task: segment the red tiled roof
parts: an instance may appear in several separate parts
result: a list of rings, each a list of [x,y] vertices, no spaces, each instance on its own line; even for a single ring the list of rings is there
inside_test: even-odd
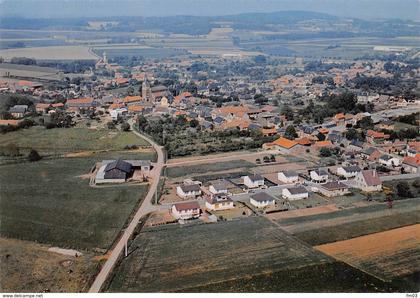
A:
[[[288,149],[289,149],[297,145],[298,145],[298,143],[294,141],[287,139],[283,137],[280,137],[280,138],[273,142],[272,144],[275,145]]]
[[[381,185],[382,183],[376,171],[377,170],[364,170],[361,172],[363,176],[367,186],[374,186]]]

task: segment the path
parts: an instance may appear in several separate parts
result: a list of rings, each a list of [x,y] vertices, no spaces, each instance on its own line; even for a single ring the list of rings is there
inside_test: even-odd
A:
[[[104,283],[117,262],[120,255],[122,254],[126,244],[131,237],[138,223],[142,217],[151,212],[156,210],[152,203],[152,200],[157,190],[160,178],[161,172],[164,166],[164,154],[161,146],[158,145],[148,137],[141,134],[133,130],[133,133],[149,142],[157,153],[158,157],[151,174],[153,178],[148,192],[146,196],[140,204],[132,220],[124,231],[114,248],[110,252],[109,257],[99,272],[89,290],[89,293],[99,293]],[[133,128],[132,123],[131,126]]]

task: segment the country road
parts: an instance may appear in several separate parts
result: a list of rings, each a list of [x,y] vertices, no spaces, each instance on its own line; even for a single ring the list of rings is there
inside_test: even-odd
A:
[[[114,267],[119,257],[123,252],[125,248],[125,245],[131,237],[140,219],[145,215],[155,210],[156,208],[152,203],[153,196],[157,190],[160,178],[161,172],[164,166],[164,153],[162,147],[158,145],[152,140],[150,138],[139,133],[133,129],[133,125],[131,124],[134,134],[148,141],[152,145],[158,156],[152,172],[153,179],[147,194],[140,204],[132,220],[124,231],[114,248],[113,247],[109,257],[99,272],[89,290],[89,293],[98,293]]]

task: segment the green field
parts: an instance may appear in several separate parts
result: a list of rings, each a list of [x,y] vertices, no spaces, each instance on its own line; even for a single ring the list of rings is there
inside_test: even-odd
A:
[[[68,158],[13,165],[0,166],[0,180],[2,185],[0,192],[1,200],[0,204],[2,223],[0,229],[1,236],[23,239],[52,244],[62,247],[69,247],[85,249],[94,248],[108,249],[115,237],[136,205],[144,196],[147,190],[147,186],[121,186],[98,188],[89,187],[89,179],[83,179],[78,176],[88,174],[94,163],[103,159],[116,157],[108,155],[98,155],[88,158]],[[123,156],[129,158],[135,156]]]
[[[51,244],[61,247],[69,247],[83,249],[91,249],[95,248],[108,249],[136,205],[144,196],[147,190],[147,186],[121,186],[98,188],[89,187],[89,180],[78,176],[87,174],[95,163],[102,160],[120,157],[125,158],[152,158],[154,154],[137,154],[123,155],[116,153],[107,153],[83,158],[65,158],[53,160],[42,160],[38,162],[0,166],[0,179],[1,183],[0,194],[0,214],[2,221],[0,229],[0,236],[22,239]]]
[[[0,135],[0,143],[4,145],[12,143],[21,148],[32,148],[37,150],[41,153],[62,153],[84,151],[107,150],[122,150],[127,145],[150,146],[149,143],[130,132],[126,132],[106,130],[96,130],[76,127],[70,128],[64,128],[46,129],[40,126],[8,133]]]
[[[166,171],[166,175],[170,178],[176,178],[193,174],[202,174],[210,172],[224,171],[228,170],[244,168],[250,168],[255,166],[254,164],[245,160],[232,160],[234,161],[211,163],[205,164],[201,164],[189,166],[169,167]]]

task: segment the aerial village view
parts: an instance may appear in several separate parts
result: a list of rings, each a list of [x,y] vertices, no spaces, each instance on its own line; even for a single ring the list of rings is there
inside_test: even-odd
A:
[[[224,11],[215,4],[220,0],[179,1],[102,1],[0,0],[0,291],[4,293],[221,293],[416,293],[420,291],[420,72],[420,27],[417,1],[352,0],[344,12],[329,1],[305,1],[306,10],[291,1],[232,1]],[[385,6],[379,11],[374,10],[381,3]]]

